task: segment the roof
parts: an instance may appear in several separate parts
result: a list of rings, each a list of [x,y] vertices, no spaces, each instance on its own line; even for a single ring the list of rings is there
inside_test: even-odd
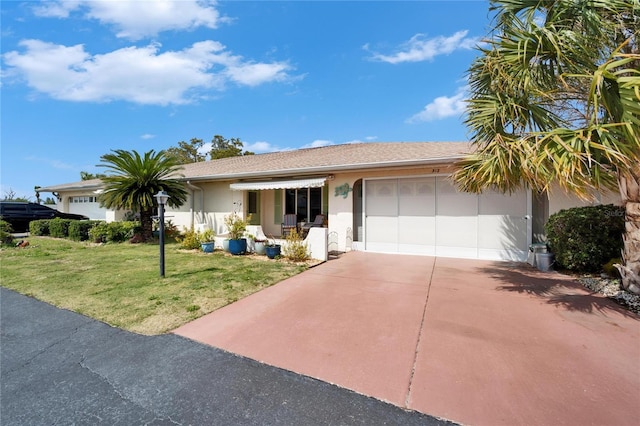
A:
[[[206,180],[229,180],[262,177],[291,177],[352,170],[415,166],[416,165],[455,162],[471,152],[471,145],[467,142],[376,142],[370,143],[344,144],[244,156],[233,157],[188,164],[184,165],[180,173],[182,179],[191,181]],[[39,190],[45,192],[67,190],[98,189],[101,185],[99,178],[94,180],[44,187]]]

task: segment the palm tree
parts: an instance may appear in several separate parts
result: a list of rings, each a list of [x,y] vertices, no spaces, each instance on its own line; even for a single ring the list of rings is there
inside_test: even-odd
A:
[[[172,207],[178,207],[186,202],[187,192],[181,182],[176,179],[177,173],[181,168],[174,157],[166,155],[165,151],[156,152],[152,150],[141,156],[135,151],[113,150],[112,153],[101,156],[101,163],[97,166],[106,168],[109,172],[102,180],[104,184],[104,191],[99,198],[102,205],[108,208],[119,209],[126,209],[139,212],[144,240],[152,239],[152,218],[157,206],[157,201],[154,196],[162,189],[169,194],[168,205]]]
[[[624,287],[640,294],[640,51],[640,0],[490,0],[490,10],[495,13],[495,23],[489,38],[479,47],[480,55],[468,69],[470,97],[468,101],[466,122],[476,152],[462,162],[453,177],[463,191],[479,192],[487,188],[496,188],[506,192],[525,186],[541,192],[549,190],[555,181],[565,190],[587,199],[602,188],[619,189],[626,208],[626,229],[623,254],[624,265],[619,265]]]

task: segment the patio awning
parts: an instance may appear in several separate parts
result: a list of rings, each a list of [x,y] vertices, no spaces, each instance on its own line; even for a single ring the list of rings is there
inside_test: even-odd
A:
[[[292,180],[262,181],[231,183],[230,185],[230,189],[235,190],[262,190],[285,189],[310,188],[320,187],[324,186],[327,177],[321,177],[319,178],[300,179]]]

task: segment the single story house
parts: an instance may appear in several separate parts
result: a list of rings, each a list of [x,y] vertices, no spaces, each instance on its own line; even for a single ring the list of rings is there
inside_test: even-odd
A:
[[[260,226],[266,236],[280,236],[283,214],[296,214],[298,222],[310,222],[319,214],[325,214],[328,251],[357,250],[499,260],[526,260],[530,243],[543,239],[543,227],[549,215],[562,209],[585,204],[582,200],[564,194],[559,189],[549,194],[536,194],[524,189],[511,194],[489,191],[474,195],[458,191],[450,180],[455,162],[470,153],[471,145],[465,142],[381,142],[338,145],[227,158],[184,165],[180,178],[189,192],[188,203],[177,209],[168,209],[166,217],[179,227],[209,227],[220,235],[226,233],[224,217],[233,211],[251,219],[251,224]],[[125,212],[105,210],[96,202],[102,186],[100,179],[42,187],[39,192],[53,192],[57,197],[59,210],[110,221],[121,219]],[[620,203],[620,196],[615,194],[599,195],[598,203]]]

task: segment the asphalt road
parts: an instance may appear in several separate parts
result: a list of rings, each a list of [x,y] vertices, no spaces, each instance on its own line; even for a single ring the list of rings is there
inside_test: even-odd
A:
[[[49,305],[0,287],[0,425],[22,425],[333,425],[449,425],[454,424],[415,412],[410,412],[374,399],[316,380],[263,364],[171,334],[156,336],[142,336],[112,327],[84,316]]]

